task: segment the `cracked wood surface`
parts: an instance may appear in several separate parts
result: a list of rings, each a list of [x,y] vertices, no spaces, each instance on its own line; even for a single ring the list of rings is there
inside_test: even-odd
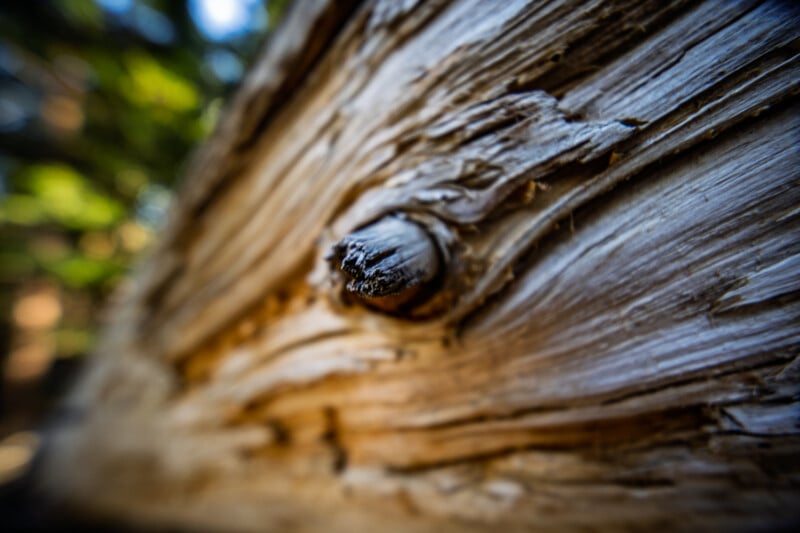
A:
[[[162,241],[139,271],[82,383],[67,405],[71,415],[53,431],[45,461],[51,490],[82,508],[138,523],[244,531],[330,530],[447,531],[729,527],[740,530],[793,525],[800,485],[800,298],[800,119],[800,10],[786,2],[449,1],[300,2],[294,6],[228,110],[216,134],[195,156]],[[404,316],[392,316],[347,297],[326,259],[334,246],[400,215],[424,229],[442,253],[435,293]]]

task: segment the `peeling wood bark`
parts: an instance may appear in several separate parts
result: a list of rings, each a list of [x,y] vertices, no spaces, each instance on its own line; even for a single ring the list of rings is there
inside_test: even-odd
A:
[[[52,490],[77,506],[141,523],[247,531],[395,530],[402,531],[757,528],[793,526],[800,499],[800,358],[800,172],[798,103],[800,10],[787,2],[454,1],[371,1],[339,11],[332,2],[299,2],[231,106],[216,136],[196,155],[164,239],[143,266],[68,408],[78,415],[54,430],[46,460]]]

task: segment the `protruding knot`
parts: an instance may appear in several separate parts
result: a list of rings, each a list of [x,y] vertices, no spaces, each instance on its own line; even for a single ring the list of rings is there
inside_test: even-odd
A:
[[[436,279],[441,268],[441,259],[436,243],[419,224],[398,215],[389,215],[349,234],[334,246],[328,259],[346,278],[346,291],[371,305],[387,311],[400,311],[424,297],[425,289]]]

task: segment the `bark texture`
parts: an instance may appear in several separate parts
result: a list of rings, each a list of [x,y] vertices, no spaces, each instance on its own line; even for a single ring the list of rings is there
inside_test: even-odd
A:
[[[68,404],[73,415],[53,431],[45,462],[51,489],[79,507],[141,523],[245,531],[364,531],[696,529],[707,526],[740,530],[795,525],[800,496],[800,124],[800,10],[794,3],[775,1],[366,1],[357,5],[320,1],[297,2],[231,105],[214,138],[195,155],[162,242],[140,269],[90,369]]]

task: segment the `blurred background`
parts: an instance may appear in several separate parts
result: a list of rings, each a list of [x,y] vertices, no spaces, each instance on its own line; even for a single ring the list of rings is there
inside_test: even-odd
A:
[[[0,486],[10,483],[26,469],[39,441],[36,431],[85,359],[104,320],[104,309],[138,256],[151,244],[164,221],[172,191],[189,151],[211,132],[229,94],[235,89],[288,0],[1,0],[0,5],[0,371]]]

